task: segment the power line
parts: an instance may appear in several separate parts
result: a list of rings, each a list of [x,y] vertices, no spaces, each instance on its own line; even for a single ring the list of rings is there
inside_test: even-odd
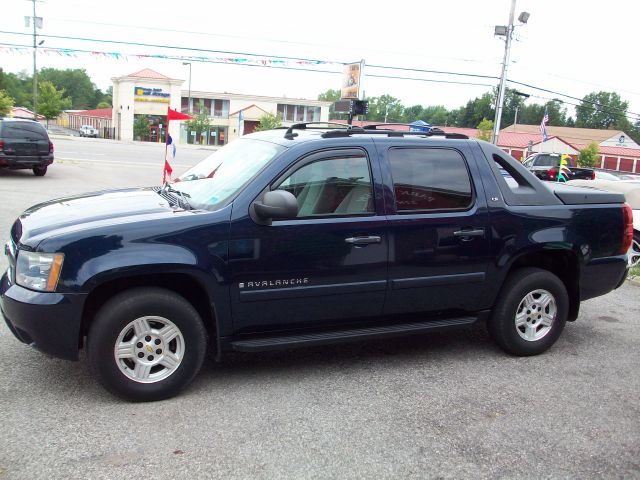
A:
[[[178,50],[237,55],[239,55],[297,61],[303,61],[324,64],[335,64],[346,65],[346,62],[327,61],[323,60],[273,55],[218,50],[176,46],[166,45],[152,44],[114,40],[97,39],[81,37],[77,37],[57,35],[39,34],[40,37],[91,42],[100,43],[108,43],[143,47],[162,48]],[[20,32],[0,31],[0,34],[19,35],[31,35]]]
[[[141,25],[137,25],[117,23],[101,22],[68,19],[56,17],[50,17],[50,19],[65,23],[76,23],[118,27],[123,28],[130,28],[141,29],[166,33],[181,33],[221,38],[228,38],[246,40],[262,40],[275,43],[309,46],[324,46],[327,44],[286,40],[264,37],[252,37],[243,35],[220,34],[208,32],[174,29],[163,28]],[[443,58],[450,61],[453,60],[461,62],[478,63],[486,64],[484,60],[445,56],[447,57],[431,56],[427,56],[427,58]],[[392,50],[373,49],[369,50],[383,53],[401,54],[402,51]]]
[[[134,46],[157,48],[165,48],[177,50],[214,53],[234,55],[238,55],[296,61],[309,62],[315,64],[330,64],[345,65],[345,62],[338,62],[304,58],[230,51],[152,44],[113,40],[97,39],[57,35],[48,35],[40,34],[41,37],[102,43],[109,43]],[[460,72],[444,71],[380,65],[368,65],[373,68],[415,72],[490,79],[498,79],[498,77],[487,75],[473,74]],[[510,83],[568,98],[592,105],[602,110],[610,107],[601,104],[551,90],[514,80],[506,80]],[[413,80],[442,83],[484,86],[493,87],[492,85],[428,79],[418,79],[410,77],[386,76],[369,74],[368,76],[374,77],[405,80]],[[341,73],[317,69],[276,66],[269,66],[269,68],[275,68],[292,70],[313,71],[324,73]],[[209,63],[230,64],[225,62],[202,60],[197,57],[187,57],[192,60]],[[18,35],[25,36],[31,35],[22,32],[0,31],[0,34]],[[619,109],[614,109],[626,115],[640,116],[640,114]],[[91,51],[76,49],[66,49],[60,48],[56,50],[67,51],[71,50],[80,52],[93,53]],[[168,59],[184,59],[185,57],[167,56]],[[133,55],[140,57],[153,57],[153,55]],[[23,46],[21,45],[4,44],[8,46]],[[103,54],[112,52],[99,52]],[[244,66],[260,66],[258,65],[248,65]]]
[[[410,77],[392,76],[372,74],[366,74],[365,77],[367,78],[371,77],[378,78],[397,79],[402,80],[410,80],[427,82],[438,83],[454,84],[461,85],[467,85],[489,87],[493,87],[493,85],[480,83],[470,82],[465,82],[446,80],[429,79]]]
[[[557,95],[579,101],[579,102],[591,104],[591,105],[602,108],[608,108],[610,107],[601,104],[576,97],[547,89],[539,87],[534,86],[523,82],[519,82],[514,80],[508,80],[510,83],[518,85],[523,86],[555,95]],[[632,115],[640,117],[640,114],[638,113],[626,111],[619,109],[614,109],[623,112]]]

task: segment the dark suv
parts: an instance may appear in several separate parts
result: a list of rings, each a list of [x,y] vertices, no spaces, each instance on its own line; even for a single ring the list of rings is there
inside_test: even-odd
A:
[[[19,169],[31,169],[36,176],[45,176],[48,166],[54,161],[54,147],[48,136],[46,129],[38,122],[26,119],[1,118],[0,123],[0,168]]]
[[[112,392],[132,400],[157,400],[174,395],[196,376],[208,347],[218,359],[228,351],[253,352],[422,333],[486,321],[491,336],[508,354],[537,355],[555,344],[566,322],[578,319],[580,301],[610,292],[624,281],[628,267],[626,254],[633,238],[632,212],[621,194],[540,181],[520,163],[491,144],[455,134],[347,128],[319,129],[300,123],[285,130],[258,132],[234,140],[188,171],[170,186],[112,190],[53,200],[28,208],[14,223],[5,249],[9,267],[0,281],[0,307],[11,331],[21,341],[53,356],[76,360],[82,347],[98,379]]]

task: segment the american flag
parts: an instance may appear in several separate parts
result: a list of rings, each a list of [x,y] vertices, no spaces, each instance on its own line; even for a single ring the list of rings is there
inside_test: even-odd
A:
[[[546,127],[546,125],[549,121],[548,109],[545,107],[544,115],[540,125],[540,130],[543,137],[543,141],[546,141],[548,138]]]

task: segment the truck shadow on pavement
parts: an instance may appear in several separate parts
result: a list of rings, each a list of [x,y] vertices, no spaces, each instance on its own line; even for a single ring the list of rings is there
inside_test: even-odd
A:
[[[509,362],[530,362],[532,357],[513,357],[503,352],[491,340],[482,322],[470,327],[454,330],[381,340],[340,344],[260,353],[227,353],[219,364],[212,359],[205,362],[195,382],[173,400],[202,395],[208,392],[233,389],[253,383],[270,384],[279,382],[312,380],[322,376],[348,373],[357,375],[360,370],[365,375],[382,374],[390,369],[399,370],[413,370],[427,367],[436,372],[450,369],[459,370],[481,361],[490,364]],[[123,402],[104,390],[92,376],[83,350],[78,363],[44,357],[36,351],[27,363],[33,363],[32,386],[48,397],[70,399],[82,403],[87,401],[111,404]],[[544,357],[560,355],[565,362],[565,357],[578,350],[585,339],[569,324],[558,342]]]

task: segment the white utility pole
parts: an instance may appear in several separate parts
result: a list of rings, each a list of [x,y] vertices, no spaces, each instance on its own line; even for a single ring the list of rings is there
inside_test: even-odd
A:
[[[36,17],[36,0],[27,0],[33,2],[33,17],[26,16],[25,19],[26,26],[29,26],[29,21],[31,21],[33,28],[33,117],[37,122],[37,67],[36,63],[37,49],[37,37],[36,28],[42,28],[43,22],[42,17]]]
[[[499,87],[498,98],[494,121],[494,128],[492,138],[492,143],[497,145],[500,127],[505,91],[505,84],[508,68],[511,44],[514,26],[514,19],[516,0],[512,0],[512,2],[509,17],[509,22],[506,33],[504,57],[502,66],[502,70]]]

